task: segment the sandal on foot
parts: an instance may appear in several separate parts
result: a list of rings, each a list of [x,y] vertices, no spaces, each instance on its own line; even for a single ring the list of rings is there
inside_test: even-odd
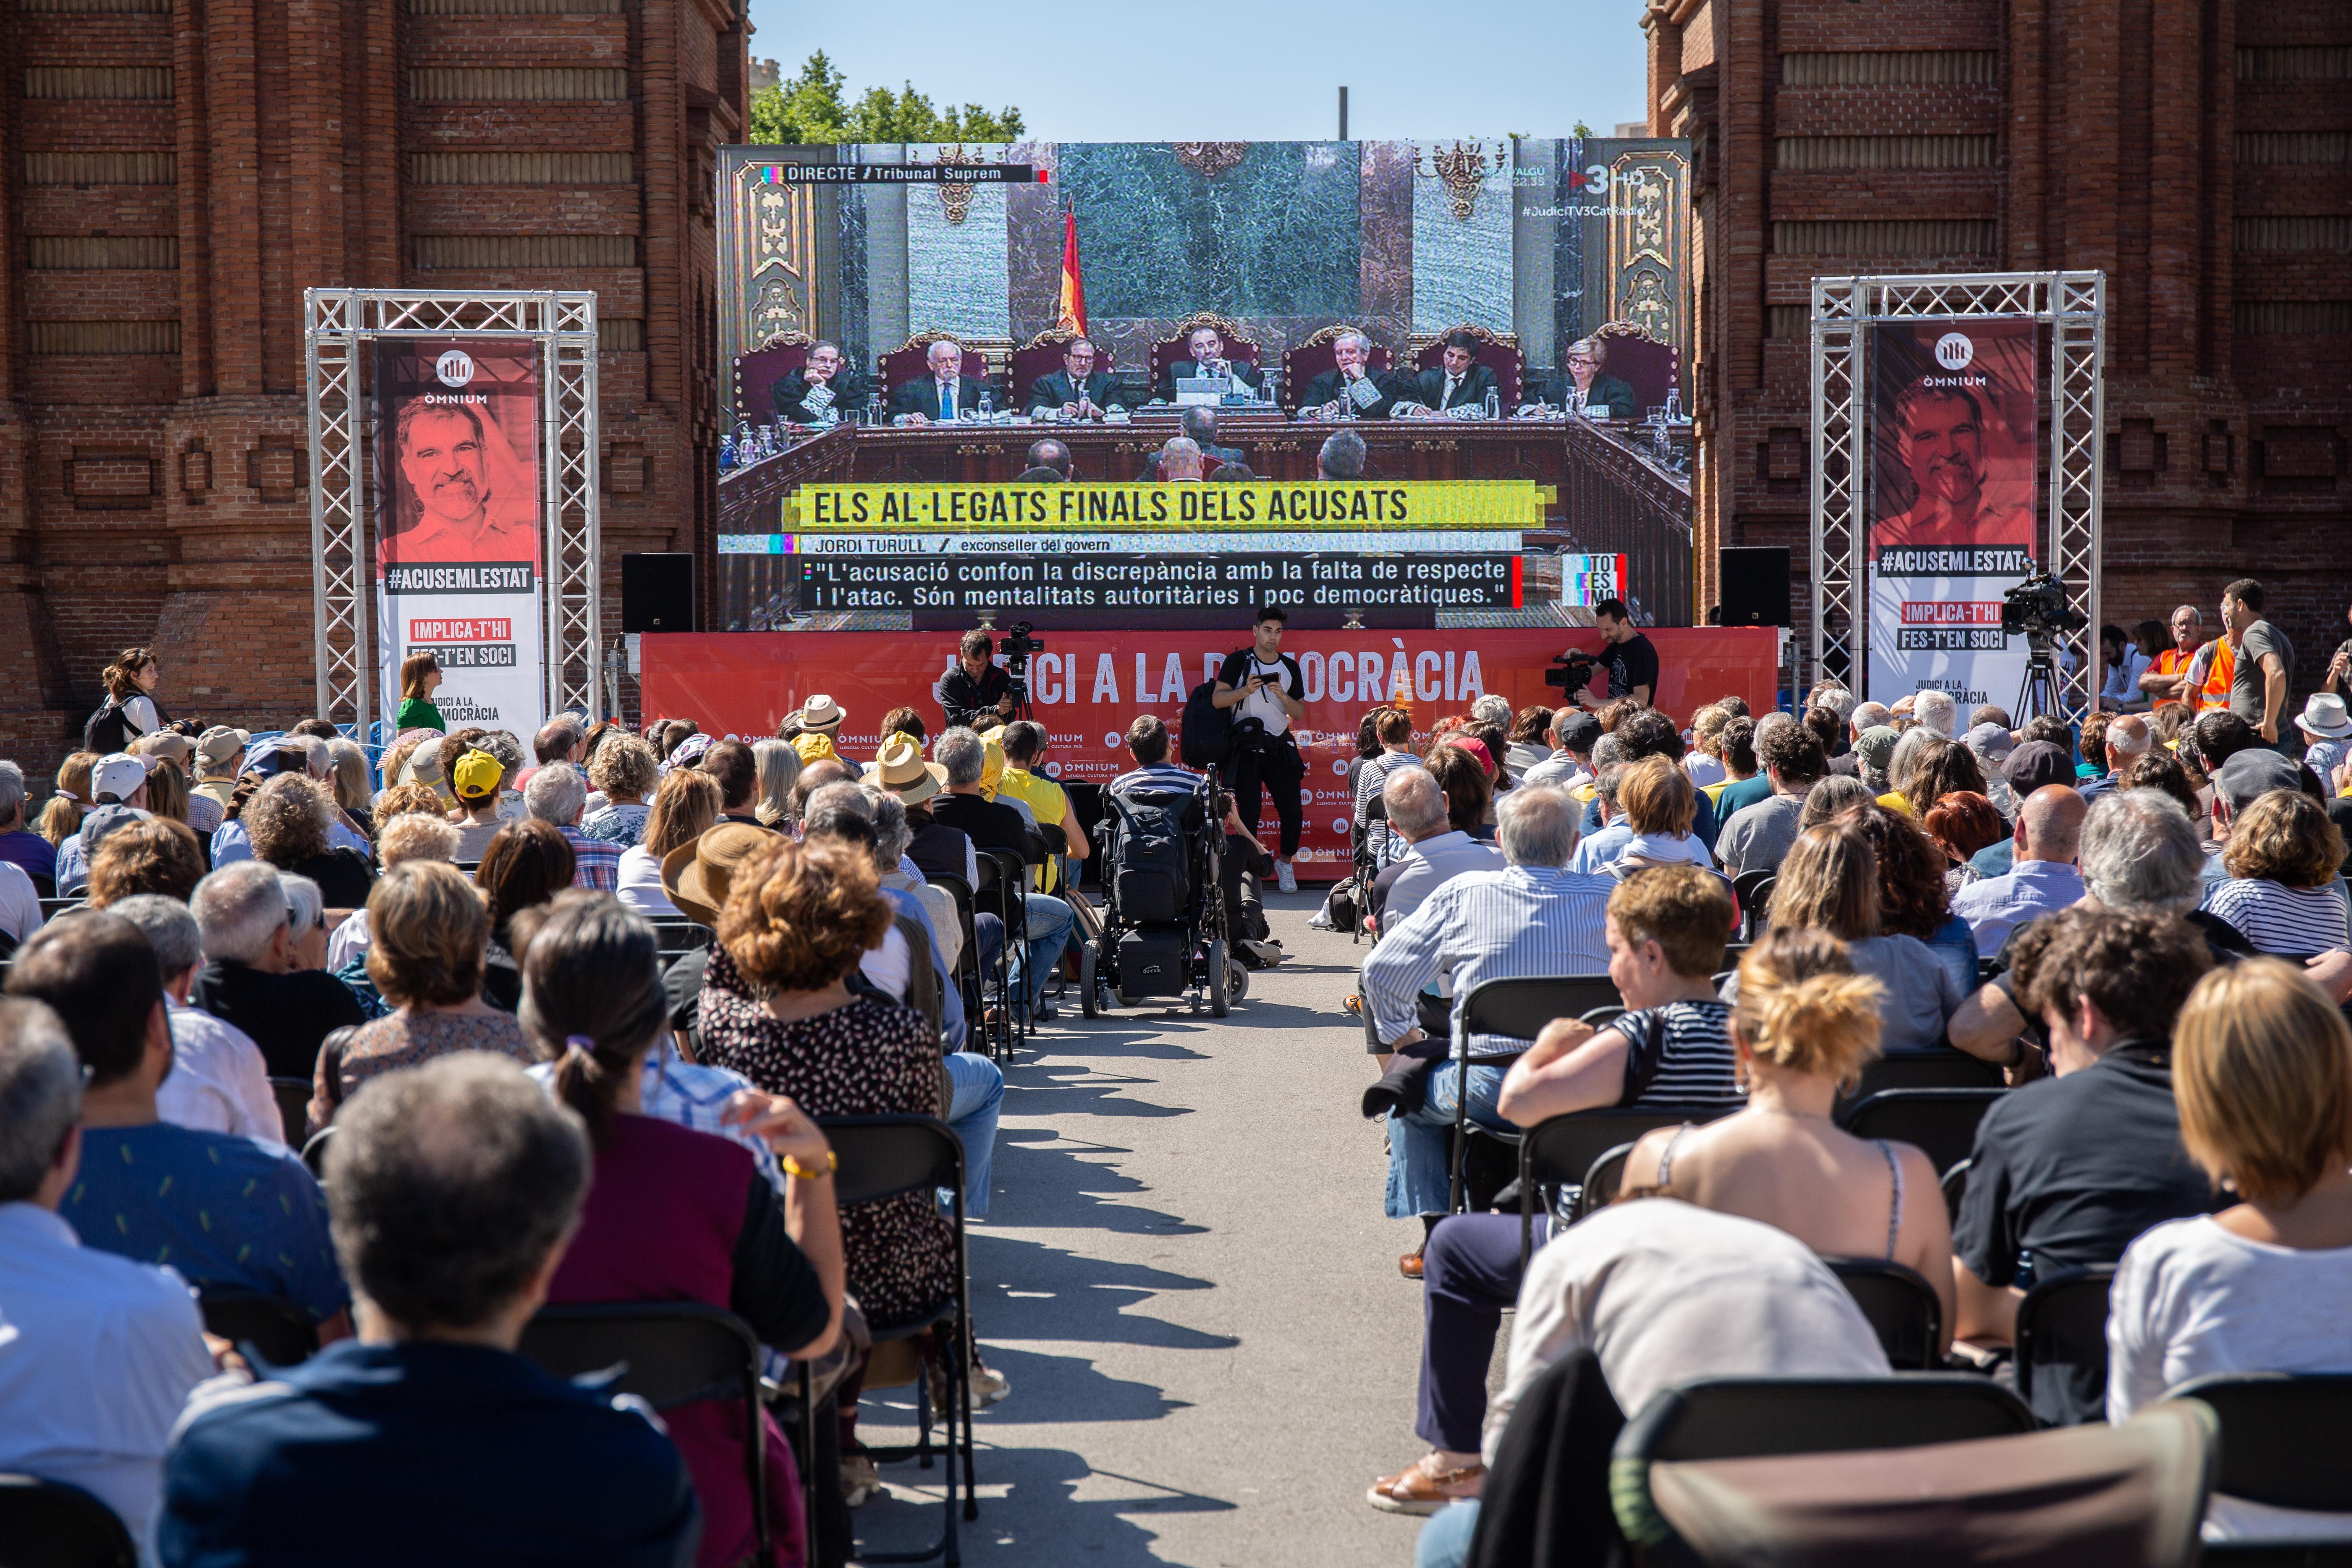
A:
[[[1486,1468],[1475,1464],[1459,1468],[1438,1468],[1433,1462],[1438,1458],[1433,1452],[1399,1474],[1379,1479],[1367,1490],[1367,1500],[1381,1511],[1424,1516],[1437,1512],[1453,1501],[1476,1498],[1481,1490]]]

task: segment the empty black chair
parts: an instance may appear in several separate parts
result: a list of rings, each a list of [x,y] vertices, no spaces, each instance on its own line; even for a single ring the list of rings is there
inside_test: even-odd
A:
[[[2116,1270],[2115,1265],[2094,1265],[2057,1271],[2037,1281],[2018,1307],[2015,1341],[2015,1376],[2018,1392],[2044,1421],[2056,1426],[2103,1418],[2108,1364],[2106,1329],[2109,1296]]]
[[[1949,1217],[1956,1220],[1966,1191],[1968,1176],[1972,1163],[1971,1159],[1963,1159],[1945,1171],[1941,1179],[1941,1187]]]
[[[1942,1171],[1970,1156],[1977,1125],[1987,1110],[2006,1091],[1991,1089],[1940,1088],[1883,1090],[1853,1102],[1838,1116],[1839,1124],[1855,1137],[1908,1142],[1922,1149],[1936,1170]]]
[[[123,1521],[99,1498],[79,1487],[20,1474],[0,1474],[0,1563],[8,1568],[136,1568],[139,1554]]]
[[[761,1404],[761,1347],[751,1329],[732,1313],[701,1302],[670,1301],[563,1304],[543,1307],[526,1326],[519,1350],[546,1372],[567,1381],[595,1373],[615,1373],[613,1391],[642,1397],[657,1411],[707,1399],[743,1399],[746,1410],[746,1464],[761,1558],[771,1552],[771,1507],[765,1482],[765,1423]]]
[[[1571,1218],[1579,1220],[1614,1200],[1621,1188],[1624,1166],[1634,1146],[1633,1142],[1625,1142],[1610,1149],[1593,1162],[1578,1190],[1572,1207]],[[1527,1257],[1531,1236],[1523,1235],[1522,1260]]]
[[[1654,1129],[1709,1121],[1741,1108],[1742,1102],[1729,1102],[1715,1108],[1644,1110],[1612,1108],[1580,1111],[1550,1118],[1527,1132],[1519,1141],[1519,1173],[1522,1259],[1531,1254],[1538,1188],[1544,1186],[1581,1184],[1603,1156],[1620,1152],[1630,1154],[1632,1145],[1643,1134]]]
[[[958,1560],[958,1457],[961,1459],[962,1521],[978,1519],[966,1341],[970,1331],[962,1145],[953,1131],[938,1120],[910,1115],[873,1115],[818,1119],[839,1163],[835,1177],[836,1202],[844,1207],[919,1191],[946,1190],[950,1193],[955,1261],[951,1296],[929,1313],[907,1321],[870,1325],[877,1344],[912,1338],[935,1327],[941,1327],[949,1397],[940,1417],[945,1429],[945,1525],[940,1540],[924,1551],[898,1553],[860,1552],[853,1554],[861,1563],[921,1562],[944,1555],[950,1564]],[[927,1376],[917,1378],[919,1442],[912,1447],[868,1448],[877,1465],[914,1458],[928,1468],[932,1455]],[[814,1419],[804,1367],[802,1405],[807,1419]],[[816,1518],[813,1476],[809,1518]]]
[[[1462,1092],[1457,1095],[1449,1212],[1463,1212],[1466,1194],[1466,1165],[1471,1157],[1470,1141],[1480,1137],[1496,1139],[1507,1145],[1519,1142],[1518,1139],[1471,1122],[1467,1113],[1470,1037],[1480,1034],[1507,1036],[1531,1043],[1545,1025],[1559,1017],[1580,1017],[1594,1007],[1622,1005],[1615,984],[1606,974],[1578,976],[1511,978],[1485,981],[1456,1000],[1453,1016],[1452,1053],[1458,1069]],[[1580,1176],[1584,1165],[1580,1163],[1573,1173]]]
[[[2213,1542],[2205,1546],[2207,1563],[2299,1563],[2312,1565],[2352,1563],[2352,1450],[2338,1436],[2352,1426],[2352,1373],[2242,1373],[2196,1378],[2168,1392],[2167,1399],[2196,1399],[2210,1406],[2219,1420],[2222,1441],[2213,1493],[2273,1507],[2347,1514],[2342,1540],[2318,1544],[2308,1542]]]
[[[2016,1396],[1983,1377],[1962,1373],[1923,1373],[1891,1378],[1729,1377],[1695,1381],[1662,1391],[1631,1419],[1616,1441],[1610,1472],[1618,1521],[1629,1540],[1647,1551],[1674,1542],[1673,1532],[1659,1515],[1650,1491],[1650,1467],[1661,1463],[1909,1447],[2029,1433],[2036,1429],[2032,1415]]]
[[[1760,868],[1743,872],[1733,879],[1733,889],[1740,913],[1740,921],[1736,933],[1745,943],[1753,942],[1764,930],[1772,889],[1777,879],[1776,868]]]
[[[1008,852],[974,847],[979,881],[972,890],[976,909],[998,915],[1004,933],[993,976],[1000,1005],[996,1028],[987,1034],[989,1054],[1000,1059],[1010,1059],[1020,1042],[1020,1025],[1013,1004],[1013,960],[1025,929],[1025,899],[1023,892],[1020,858]]]
[[[199,1291],[199,1305],[206,1331],[244,1349],[249,1346],[272,1366],[291,1366],[308,1359],[318,1348],[317,1327],[305,1310],[287,1299],[253,1291],[209,1289]]]
[[[984,1045],[983,1011],[974,913],[977,906],[971,887],[962,878],[946,873],[926,873],[926,881],[947,891],[956,905],[961,944],[955,965],[955,980],[961,989],[970,1032],[966,1046]]]
[[[271,1076],[268,1079],[281,1120],[283,1141],[289,1148],[299,1150],[305,1142],[308,1107],[313,1086],[309,1080],[298,1078]]]
[[[1854,1092],[1842,1099],[1841,1109],[1883,1091],[1896,1089],[1959,1088],[1997,1089],[2006,1086],[2002,1069],[1954,1048],[1881,1058],[1865,1065]]]
[[[1888,1259],[1832,1256],[1822,1259],[1848,1290],[1877,1334],[1890,1364],[1898,1370],[1931,1370],[1941,1366],[1943,1361],[1941,1303],[1929,1281],[1907,1266]]]

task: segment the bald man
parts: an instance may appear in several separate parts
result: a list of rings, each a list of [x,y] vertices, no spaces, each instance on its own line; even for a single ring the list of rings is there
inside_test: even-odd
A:
[[[2153,744],[2153,736],[2145,717],[2136,714],[2124,714],[2111,718],[2105,731],[2105,744],[2109,771],[2096,791],[2086,793],[2086,799],[2095,798],[2096,794],[2121,788],[2123,776],[2134,763],[2149,753]]]
[[[1166,441],[1160,454],[1160,479],[1171,482],[1198,481],[1203,479],[1203,456],[1200,445],[1188,437],[1177,437]]]
[[[2049,784],[2032,793],[2020,810],[2014,838],[2013,869],[2007,875],[1981,879],[1964,888],[1953,900],[1954,912],[1969,922],[1980,959],[1999,953],[2014,927],[2070,906],[2084,897],[2084,885],[2075,865],[2086,803],[2077,791],[2063,784]]]

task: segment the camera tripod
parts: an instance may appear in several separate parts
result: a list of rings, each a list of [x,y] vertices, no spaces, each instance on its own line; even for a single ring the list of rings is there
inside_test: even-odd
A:
[[[2015,711],[2020,725],[2033,717],[2060,710],[2053,637],[2050,633],[2028,631],[2029,660],[2021,686]]]

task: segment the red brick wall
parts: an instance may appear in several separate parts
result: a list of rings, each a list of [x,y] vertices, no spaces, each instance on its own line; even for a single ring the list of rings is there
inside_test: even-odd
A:
[[[601,317],[642,322],[641,348],[600,356],[605,632],[617,637],[620,553],[692,547],[709,490],[693,482],[716,448],[707,307],[716,268],[708,183],[713,147],[742,137],[746,70],[744,0],[576,0],[572,12],[492,14],[500,0],[474,0],[468,15],[417,14],[416,0],[160,0],[155,13],[7,11],[0,30],[0,752],[46,774],[100,697],[98,671],[120,647],[147,642],[162,653],[167,708],[250,723],[289,722],[312,711],[314,686],[301,302],[306,287],[595,289]],[[415,240],[427,236],[633,236],[635,265],[488,269],[419,268]],[[626,153],[625,182],[512,184],[416,183],[412,153],[467,151]],[[37,269],[27,238],[104,235],[175,238],[177,268]],[[623,70],[622,97],[546,97],[544,79],[503,77],[461,99],[418,97],[414,70]],[[155,184],[36,184],[27,153],[174,153],[170,178]],[[94,68],[168,68],[168,90],[150,98],[60,96],[58,71]],[[152,337],[177,326],[176,352],[129,352],[61,323],[125,323]]]
[[[1648,14],[1653,132],[1696,141],[1701,602],[1713,602],[1712,550],[1722,545],[1789,544],[1795,554],[1795,614],[1809,620],[1809,367],[1802,322],[1811,277],[1855,273],[2099,268],[2109,274],[2103,613],[2113,623],[2161,617],[2179,601],[2212,608],[2232,577],[2261,578],[2301,656],[2298,689],[2313,683],[2339,639],[2352,587],[2352,257],[2343,229],[2352,216],[2352,82],[2343,75],[2352,10],[2336,0],[1654,0]],[[1971,254],[1782,254],[1790,225],[1909,219],[1990,219],[1996,237],[1990,252]],[[1963,167],[1781,167],[1779,138],[1989,135],[1997,138],[1990,163]],[[1784,82],[1783,55],[1918,54],[1928,50],[1990,54],[1984,80]],[[1794,336],[1769,337],[1776,309]]]

